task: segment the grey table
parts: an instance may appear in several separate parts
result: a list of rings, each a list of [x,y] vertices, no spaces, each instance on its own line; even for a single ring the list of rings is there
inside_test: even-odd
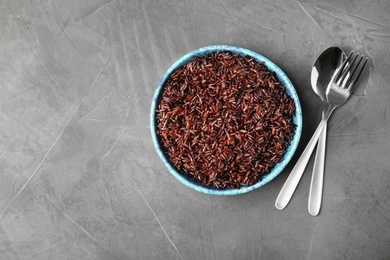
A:
[[[35,1],[5,0],[0,3],[0,259],[318,259],[390,259],[390,137],[390,75],[389,70],[390,48],[390,1],[267,1],[199,1],[45,0]],[[157,85],[165,70],[177,59],[193,49],[214,44],[237,45],[256,51],[276,62],[289,76],[296,88],[302,104],[304,120],[303,135],[296,155],[286,169],[271,183],[248,194],[231,197],[215,197],[193,191],[176,180],[165,168],[154,149],[150,134],[149,119],[150,104]],[[294,164],[321,119],[320,101],[311,89],[309,77],[312,63],[317,55],[331,45],[341,46],[346,52],[357,50],[370,58],[369,64],[352,99],[335,112],[329,123],[323,207],[319,217],[311,217],[306,208],[313,164],[311,160],[291,202],[285,210],[279,212],[274,206],[276,197]]]

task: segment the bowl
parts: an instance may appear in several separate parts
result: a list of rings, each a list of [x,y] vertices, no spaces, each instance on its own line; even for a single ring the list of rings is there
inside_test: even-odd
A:
[[[281,173],[293,156],[297,148],[301,136],[302,128],[302,111],[299,99],[295,89],[291,82],[284,72],[273,62],[267,58],[255,52],[241,47],[225,45],[214,45],[201,48],[193,51],[185,55],[175,62],[166,72],[159,83],[154,95],[151,107],[150,120],[151,131],[153,142],[159,156],[171,174],[177,178],[182,183],[188,187],[200,192],[213,195],[220,195],[225,196],[243,194],[254,190],[268,183]],[[284,160],[274,166],[268,174],[262,177],[261,181],[249,186],[242,186],[238,189],[233,188],[219,189],[212,187],[208,187],[198,182],[194,182],[193,179],[177,171],[170,161],[169,156],[165,153],[159,137],[157,133],[158,126],[156,118],[156,111],[161,100],[162,95],[164,91],[164,86],[167,80],[174,71],[196,57],[202,57],[211,53],[220,51],[228,51],[244,56],[249,56],[258,62],[264,62],[269,71],[275,72],[280,82],[285,86],[287,94],[294,100],[296,108],[295,116],[293,118],[293,122],[296,126],[295,132],[292,140],[284,156]]]

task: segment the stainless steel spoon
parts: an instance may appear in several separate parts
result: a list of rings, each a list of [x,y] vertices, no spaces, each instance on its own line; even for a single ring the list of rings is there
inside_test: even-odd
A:
[[[314,91],[323,102],[323,117],[326,103],[327,103],[326,96],[326,91],[334,76],[337,70],[341,65],[346,54],[338,47],[331,47],[322,52],[321,54],[314,63],[311,74],[311,84]],[[326,122],[324,128],[322,131],[317,146],[317,150],[315,158],[308,202],[308,210],[311,215],[316,216],[318,215],[321,207],[324,173],[325,155],[327,128]]]
[[[299,182],[302,176],[313,151],[317,143],[324,126],[334,110],[346,103],[351,96],[355,86],[367,63],[368,59],[359,54],[355,55],[352,51],[347,59],[342,64],[333,78],[331,83],[327,89],[326,94],[326,99],[327,101],[322,119],[313,135],[285,182],[275,202],[275,207],[280,210],[284,209],[287,205],[292,197]]]

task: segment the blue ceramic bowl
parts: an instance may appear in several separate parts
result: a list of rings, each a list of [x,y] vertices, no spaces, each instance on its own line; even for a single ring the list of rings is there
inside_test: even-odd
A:
[[[198,49],[187,54],[175,62],[167,71],[163,76],[154,95],[151,107],[150,118],[151,132],[154,144],[159,156],[172,175],[173,175],[181,182],[187,186],[197,191],[208,194],[217,195],[234,195],[246,193],[256,189],[268,183],[281,173],[293,156],[300,140],[302,128],[302,111],[298,96],[291,82],[286,75],[275,63],[263,56],[250,50],[235,46],[221,45],[216,45],[214,46],[209,46]],[[292,122],[296,125],[295,133],[292,141],[284,156],[284,160],[274,166],[268,175],[264,176],[260,182],[258,182],[251,186],[241,186],[240,189],[218,189],[204,186],[204,185],[198,182],[194,182],[193,179],[177,171],[169,160],[169,156],[165,153],[159,137],[156,132],[158,127],[156,116],[156,112],[163,93],[165,83],[169,77],[175,70],[184,65],[195,57],[202,57],[216,51],[229,51],[244,56],[249,56],[260,62],[265,62],[265,66],[271,71],[275,72],[279,80],[286,88],[287,94],[294,100],[296,107],[296,112]]]

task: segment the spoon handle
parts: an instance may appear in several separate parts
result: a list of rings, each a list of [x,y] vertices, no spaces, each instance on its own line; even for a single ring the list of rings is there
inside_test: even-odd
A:
[[[281,210],[285,208],[289,202],[302,176],[308,162],[316,144],[324,126],[326,125],[327,120],[329,117],[322,119],[322,120],[316,130],[297,162],[287,179],[280,192],[277,198],[275,205],[277,209]]]
[[[320,135],[317,147],[316,157],[315,158],[312,177],[311,182],[309,197],[308,204],[308,209],[309,213],[313,216],[318,216],[321,207],[322,195],[323,191],[324,169],[325,159],[326,141],[327,125],[326,123]]]

